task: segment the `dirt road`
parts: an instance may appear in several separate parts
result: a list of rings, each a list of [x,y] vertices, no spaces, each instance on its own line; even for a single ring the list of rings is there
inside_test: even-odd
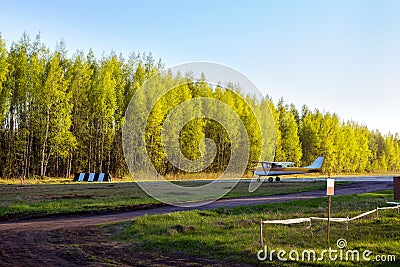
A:
[[[0,223],[0,232],[6,231],[15,230],[21,231],[26,230],[53,230],[63,228],[80,227],[129,220],[139,216],[157,214],[162,214],[172,212],[197,209],[202,210],[209,210],[224,207],[228,208],[280,202],[286,202],[296,200],[302,200],[320,197],[327,195],[325,190],[315,190],[317,191],[295,193],[261,197],[246,197],[225,199],[221,199],[207,205],[193,208],[186,208],[171,206],[156,207],[148,209],[126,212],[115,212],[103,215],[73,216],[68,216],[52,218],[45,218],[14,222]],[[393,189],[393,182],[370,182],[360,183],[358,182],[349,184],[336,186],[335,191],[335,195],[355,194],[389,189]]]
[[[67,216],[56,218],[45,218],[33,220],[0,223],[0,266],[123,266],[226,266],[227,262],[223,262],[218,260],[194,257],[181,252],[171,253],[167,255],[160,253],[146,253],[136,249],[134,244],[122,244],[111,241],[95,225],[128,220],[147,214],[160,214],[178,211],[197,209],[207,210],[223,207],[234,207],[270,203],[285,202],[295,200],[303,200],[325,196],[325,190],[317,190],[317,191],[261,197],[248,197],[228,199],[222,199],[210,204],[195,208],[183,208],[171,206],[158,207],[130,212],[112,213],[103,215],[81,216]],[[390,182],[370,182],[366,183],[355,183],[337,186],[335,194],[339,195],[370,192],[381,190],[392,189],[394,185]]]

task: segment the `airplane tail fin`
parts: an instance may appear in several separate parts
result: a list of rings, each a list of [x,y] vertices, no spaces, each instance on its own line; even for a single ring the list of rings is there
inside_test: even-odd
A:
[[[311,169],[318,169],[320,170],[322,166],[324,161],[324,157],[318,157],[311,165],[306,167],[306,168]]]

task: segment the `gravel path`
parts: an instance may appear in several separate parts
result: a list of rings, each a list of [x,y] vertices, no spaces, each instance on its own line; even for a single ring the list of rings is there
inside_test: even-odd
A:
[[[206,205],[198,207],[189,208],[170,206],[165,206],[157,207],[141,210],[126,212],[113,212],[105,215],[71,216],[67,216],[51,218],[44,218],[12,222],[0,223],[0,232],[14,230],[20,231],[45,230],[52,230],[64,228],[79,227],[122,221],[126,221],[139,216],[157,214],[162,214],[179,211],[192,210],[196,209],[201,210],[208,210],[225,207],[227,208],[256,205],[269,203],[286,202],[296,200],[302,200],[326,196],[326,190],[314,190],[316,191],[294,193],[260,197],[245,197],[225,199],[221,199]],[[349,184],[335,186],[335,195],[357,194],[382,190],[393,189],[393,182],[357,182]]]

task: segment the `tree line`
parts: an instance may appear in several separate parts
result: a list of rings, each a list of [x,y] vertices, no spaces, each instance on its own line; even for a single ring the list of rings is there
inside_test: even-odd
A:
[[[148,78],[153,77],[164,67],[161,61],[153,58],[151,54],[132,53],[127,59],[114,53],[97,60],[91,50],[87,53],[78,51],[68,58],[65,43],[60,41],[52,52],[38,36],[32,41],[25,33],[20,40],[11,44],[7,50],[4,40],[0,38],[0,178],[42,176],[60,176],[68,177],[75,172],[109,172],[116,176],[122,176],[128,173],[123,153],[122,136],[125,111],[132,97]],[[244,95],[240,96],[239,91],[225,89],[221,87],[213,87],[204,82],[196,81],[188,74],[181,75],[161,77],[160,82],[171,80],[183,80],[182,85],[173,90],[152,109],[146,128],[146,147],[157,170],[163,174],[178,173],[179,169],[169,163],[161,145],[162,124],[173,106],[195,97],[209,97],[223,101],[237,113],[246,127],[250,145],[250,160],[261,159],[272,151],[261,151],[262,136],[260,126],[270,130],[267,116],[258,123],[249,106],[258,114],[271,114],[275,122],[276,140],[275,161],[295,161],[298,165],[311,163],[317,156],[324,155],[326,159],[324,172],[400,171],[400,138],[398,134],[383,134],[354,122],[343,122],[334,114],[312,110],[304,106],[301,111],[281,100],[276,105],[268,96],[260,101]],[[202,145],[200,141],[206,137],[214,140],[217,150],[214,161],[207,167],[206,172],[219,172],[224,170],[229,162],[232,149],[241,144],[233,144],[224,128],[213,120],[201,118],[188,122],[179,134],[180,149],[187,159],[196,160],[201,154]],[[202,109],[198,107],[190,111],[201,115]],[[143,111],[138,108],[132,111],[139,116]],[[140,98],[145,102],[146,96]]]
[[[300,162],[305,165],[310,163],[317,157],[322,155],[326,158],[323,170],[326,172],[343,173],[400,171],[400,137],[398,133],[394,134],[389,133],[383,134],[376,130],[369,130],[366,125],[361,125],[353,121],[341,121],[337,115],[317,110],[311,111],[307,106],[303,106],[301,112],[297,111],[294,105],[285,105],[282,99],[274,109],[278,121],[277,125],[278,137],[276,156],[276,161],[289,161]]]

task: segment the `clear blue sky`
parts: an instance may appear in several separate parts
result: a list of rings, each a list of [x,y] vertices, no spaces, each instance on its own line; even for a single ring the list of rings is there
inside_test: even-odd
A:
[[[25,30],[33,38],[40,30],[44,43],[53,48],[58,40],[64,39],[70,54],[79,49],[87,50],[92,47],[98,57],[113,50],[126,56],[132,51],[151,52],[168,66],[190,61],[211,61],[228,65],[246,74],[259,88],[263,93],[272,96],[275,101],[282,97],[287,102],[292,102],[300,108],[303,103],[313,108],[337,113],[344,120],[352,119],[367,125],[371,130],[376,128],[384,132],[400,132],[400,1],[351,1],[338,1],[197,1],[82,1],[10,1],[0,0],[0,31],[8,44],[19,39]]]

